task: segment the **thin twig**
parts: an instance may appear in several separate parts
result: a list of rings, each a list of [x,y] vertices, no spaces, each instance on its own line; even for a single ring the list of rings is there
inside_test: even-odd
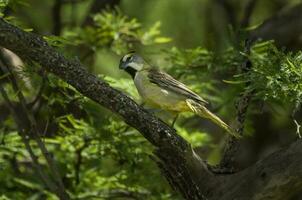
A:
[[[217,168],[221,168],[221,171],[234,172],[235,168],[238,170],[235,163],[235,159],[240,148],[240,141],[233,137],[228,137],[220,164],[221,165]],[[242,136],[244,131],[244,127],[247,111],[251,100],[255,91],[247,90],[240,95],[240,97],[236,103],[236,114],[235,129],[238,134]],[[248,26],[250,22],[250,18],[257,2],[257,0],[250,0],[247,4],[244,10],[244,15],[242,20],[240,24],[240,28],[244,28]],[[242,73],[248,73],[253,65],[247,56],[241,68]],[[250,49],[252,44],[252,40],[246,39],[243,52],[248,56],[250,53]],[[246,82],[246,89],[252,83]],[[239,37],[240,32],[238,32],[238,39]]]
[[[42,75],[42,82],[39,90],[36,96],[33,101],[28,104],[29,107],[33,107],[41,98],[43,93],[43,91],[45,87],[46,77],[44,76],[44,72]]]
[[[83,159],[82,154],[83,150],[88,146],[90,140],[85,138],[84,139],[84,143],[81,147],[77,149],[75,153],[76,153],[76,160],[74,168],[75,168],[75,180],[77,186],[80,182],[80,170],[82,163],[82,157]]]
[[[251,100],[254,92],[253,90],[251,91],[249,90],[242,93],[236,104],[236,109],[237,113],[236,116],[235,129],[238,134],[242,136],[243,136],[245,119],[246,119],[246,114]],[[229,168],[231,172],[232,171],[236,168],[235,165],[235,159],[236,155],[239,150],[240,146],[240,142],[235,138],[230,136],[227,140],[224,150],[222,158],[220,164],[222,168]],[[244,73],[246,73],[251,69],[252,65],[251,61],[246,56],[246,59],[242,66],[241,71]],[[244,52],[246,55],[250,55],[251,42],[250,40],[246,40]],[[250,83],[251,82],[246,82],[246,87],[249,87]]]
[[[235,10],[230,3],[226,0],[216,0],[217,3],[221,5],[221,6],[225,11],[227,15],[229,21],[233,28],[234,27],[235,29],[237,22],[236,24],[236,19]]]
[[[302,138],[302,136],[300,132],[301,127],[302,127],[297,120],[296,121],[295,115],[300,108],[301,108],[301,104],[297,102],[292,112],[291,117],[296,126],[296,133],[298,136],[298,138]]]
[[[241,25],[240,23],[241,28],[246,28],[250,23],[250,19],[252,15],[254,9],[257,2],[257,0],[249,0],[245,7],[244,11],[244,15],[241,21]]]
[[[63,5],[62,0],[55,0],[55,2],[52,9],[52,20],[53,24],[52,33],[55,35],[59,36],[61,34],[62,26],[61,12],[62,6]]]
[[[26,101],[24,96],[22,92],[19,88],[13,72],[9,66],[6,62],[2,55],[2,53],[0,53],[0,57],[3,63],[5,64],[6,68],[10,74],[10,78],[14,91],[16,92],[22,108],[25,114],[25,116],[28,120],[30,124],[29,125],[30,128],[32,133],[33,133],[33,137],[41,151],[47,162],[52,175],[58,185],[57,189],[58,191],[57,195],[58,194],[61,199],[69,199],[69,197],[65,190],[65,188],[60,175],[57,167],[50,154],[46,148],[39,135],[39,132],[37,128],[37,123],[33,115],[29,110],[27,107]]]
[[[33,166],[38,173],[38,174],[47,187],[51,190],[50,191],[54,192],[56,191],[56,187],[49,177],[44,172],[39,163],[37,158],[34,153],[31,147],[29,142],[29,138],[24,131],[20,122],[19,121],[17,112],[13,104],[10,100],[6,92],[2,86],[0,84],[0,91],[3,98],[14,118],[18,126],[19,132],[18,130],[20,137],[21,135],[22,140],[25,145],[25,147],[29,154],[33,162]]]
[[[299,138],[302,138],[300,131],[301,125],[296,121],[298,120],[294,120],[294,122],[296,125],[296,132]]]

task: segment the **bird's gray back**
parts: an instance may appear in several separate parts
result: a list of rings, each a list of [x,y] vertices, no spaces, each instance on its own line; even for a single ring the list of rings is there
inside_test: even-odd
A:
[[[148,77],[151,83],[153,83],[164,89],[169,90],[167,91],[173,92],[177,94],[196,101],[202,104],[207,104],[209,103],[192,91],[185,85],[182,83],[178,81],[168,74],[164,72],[162,72],[156,69],[149,69]]]

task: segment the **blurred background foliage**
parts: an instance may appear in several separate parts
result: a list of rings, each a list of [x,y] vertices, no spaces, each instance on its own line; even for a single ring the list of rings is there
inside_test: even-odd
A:
[[[302,116],[299,108],[302,97],[302,52],[292,51],[290,46],[280,47],[273,41],[257,41],[251,47],[250,53],[245,51],[245,41],[250,33],[270,17],[281,10],[290,8],[301,2],[297,0],[269,0],[257,1],[247,27],[240,27],[240,23],[245,14],[245,7],[249,1],[227,0],[232,12],[227,13],[221,1],[199,0],[137,0],[105,1],[109,3],[95,11],[96,1],[88,0],[0,0],[1,17],[24,29],[41,35],[53,46],[67,57],[80,60],[93,73],[106,80],[112,86],[126,93],[138,102],[140,100],[130,77],[117,69],[121,56],[131,50],[135,50],[144,56],[148,62],[166,71],[189,86],[204,98],[211,103],[210,109],[231,125],[236,117],[235,104],[240,94],[251,90],[255,94],[250,106],[246,124],[244,146],[240,157],[242,165],[246,166],[292,140],[296,137],[296,123],[301,122]],[[13,70],[20,89],[25,96],[29,107],[37,121],[40,136],[57,164],[68,194],[74,199],[181,199],[178,195],[171,189],[152,159],[153,148],[137,131],[128,126],[119,118],[80,94],[72,87],[50,74],[46,74],[36,63],[26,63]],[[0,100],[0,186],[1,199],[58,199],[55,195],[47,189],[37,175],[29,155],[18,133],[20,131],[1,95]],[[178,133],[190,142],[200,155],[215,165],[220,159],[225,136],[219,128],[207,121],[190,114],[182,114],[175,126]],[[9,74],[2,68],[0,82],[22,118],[22,110],[16,93],[7,78]],[[36,143],[32,140],[31,145],[44,171],[50,175],[47,164]],[[251,61],[252,67],[248,73],[242,73],[242,65],[247,59]],[[170,123],[171,118],[158,114]]]

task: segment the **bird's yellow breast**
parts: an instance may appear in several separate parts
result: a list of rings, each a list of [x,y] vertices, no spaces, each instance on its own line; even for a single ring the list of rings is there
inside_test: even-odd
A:
[[[141,71],[136,73],[134,80],[134,82],[139,93],[142,98],[143,98],[144,102],[154,107],[160,108],[166,110],[177,112],[182,112],[190,110],[186,102],[186,98],[171,91],[162,88],[157,85],[150,82],[148,78],[147,73],[146,71]]]

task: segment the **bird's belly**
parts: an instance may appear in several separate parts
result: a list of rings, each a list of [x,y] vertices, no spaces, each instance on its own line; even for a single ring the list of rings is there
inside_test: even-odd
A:
[[[177,112],[183,112],[188,110],[188,106],[185,100],[185,98],[174,93],[161,88],[157,86],[152,84],[149,85],[138,88],[138,91],[146,103],[154,107],[157,107],[166,110]]]

